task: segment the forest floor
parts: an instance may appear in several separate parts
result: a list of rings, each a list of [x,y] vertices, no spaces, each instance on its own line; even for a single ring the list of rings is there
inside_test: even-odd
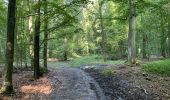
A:
[[[143,72],[139,66],[135,67],[131,67],[124,64],[115,65],[105,64],[82,65],[80,68],[71,68],[67,62],[55,66],[58,68],[54,68],[55,64],[51,65],[50,72],[42,77],[38,80],[32,80],[32,71],[28,71],[16,72],[13,76],[13,81],[14,87],[16,94],[6,95],[1,95],[0,100],[170,100],[170,77],[163,77],[155,74],[151,74]],[[0,78],[0,86],[2,86],[2,78]]]
[[[84,70],[88,73],[96,80],[99,85],[103,90],[107,99],[108,100],[170,100],[170,77],[163,77],[159,75],[149,73],[145,73],[141,68],[140,66],[132,67],[123,64],[119,65],[91,65],[94,67],[90,67],[90,65],[88,69],[86,65]]]

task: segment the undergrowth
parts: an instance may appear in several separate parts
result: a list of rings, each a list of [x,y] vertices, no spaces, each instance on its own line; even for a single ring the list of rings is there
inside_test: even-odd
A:
[[[117,60],[113,61],[111,60],[107,60],[105,63],[102,57],[97,55],[92,55],[94,56],[86,56],[77,58],[71,61],[70,60],[70,65],[73,67],[78,67],[82,65],[98,64],[122,64],[126,61],[122,60]]]
[[[165,76],[170,76],[170,59],[164,59],[166,60],[162,60],[149,62],[143,65],[143,70],[149,72],[162,75]]]
[[[108,68],[103,70],[102,69],[101,74],[102,74],[106,76],[112,76],[114,73],[112,69],[110,68]]]

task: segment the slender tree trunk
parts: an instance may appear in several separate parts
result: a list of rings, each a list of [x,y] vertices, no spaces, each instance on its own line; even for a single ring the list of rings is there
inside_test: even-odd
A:
[[[23,43],[23,60],[24,66],[26,69],[27,65],[27,47],[26,42],[27,44],[27,38],[25,32],[26,34],[25,29],[25,18],[23,18],[23,31],[24,29],[23,35],[24,33],[23,38],[24,42]]]
[[[168,13],[168,46],[169,58],[170,56],[170,10]]]
[[[102,38],[102,44],[101,42],[102,47],[101,45],[102,52],[103,58],[104,56],[104,61],[106,61],[106,35],[104,31],[104,25],[103,18],[102,9],[103,1],[101,2],[99,2],[99,7],[100,21],[100,25]]]
[[[46,69],[47,69],[47,53],[48,39],[48,31],[47,33],[48,25],[48,16],[46,15],[47,13],[47,0],[43,0],[44,2],[44,41],[45,39],[44,43],[43,54],[43,61],[44,59],[43,64]]]
[[[16,63],[14,66],[14,67],[18,67],[18,42],[17,44],[18,38],[17,40],[18,34],[18,19],[17,19],[16,18],[15,26],[15,31],[14,40],[15,46],[14,44],[15,47],[14,60]],[[15,16],[17,17],[15,18],[19,17],[18,16],[17,12],[16,14]],[[16,6],[16,11],[17,11],[17,7]]]
[[[64,61],[67,61],[68,60],[67,55],[68,42],[67,37],[65,35],[64,42]]]
[[[36,0],[36,3],[38,7],[37,6],[36,13],[37,13],[35,17],[35,26],[34,41],[34,78],[37,79],[39,78],[40,73],[39,69],[40,71],[39,57],[40,46],[39,45],[40,31],[40,0]]]
[[[20,35],[21,42],[20,45],[20,68],[22,72],[23,64],[23,49],[24,49],[26,48],[23,48],[24,40],[23,41],[24,37],[22,36],[24,33],[24,18],[21,18],[21,28],[22,32],[20,32],[21,37]]]
[[[130,12],[129,16],[130,14],[129,18],[130,16],[129,21],[129,27],[128,42],[128,61],[129,61],[131,65],[136,64],[136,51],[135,36],[135,0],[129,0],[129,4]]]
[[[33,17],[31,16],[28,17],[28,22],[29,34],[30,44],[29,49],[29,53],[31,61],[31,67],[35,66],[34,65],[34,59],[33,61],[34,57],[33,43]],[[29,13],[31,13],[31,5],[30,0],[28,0]]]
[[[90,52],[89,48],[90,46],[89,45],[90,39],[89,34],[90,36],[89,32],[89,30],[86,35],[86,55],[89,55],[90,54],[89,50]]]
[[[145,60],[147,58],[146,53],[146,49],[147,39],[147,35],[145,34],[143,34],[143,49],[142,47],[143,51],[142,49],[143,57]]]
[[[161,27],[160,25],[162,33],[161,34],[161,55],[164,57],[166,57],[166,48],[165,50],[166,44],[166,38],[164,28],[164,19],[162,10],[160,10],[161,18]]]
[[[33,61],[34,57],[33,44],[33,27],[32,22],[33,24],[33,20],[32,16],[29,16],[29,27],[30,39],[30,43],[31,43],[29,47],[29,52],[31,60],[31,65],[33,68],[34,64],[33,62],[34,60]]]
[[[1,45],[0,48],[0,59],[4,58],[2,56],[2,51],[1,53],[2,49],[1,51]]]
[[[6,62],[5,67],[6,65],[4,72],[4,77],[3,75],[4,80],[3,81],[3,85],[1,89],[1,93],[10,93],[14,92],[12,82],[12,76],[13,68],[14,52],[14,42],[15,26],[15,19],[16,21],[15,16],[16,4],[16,0],[9,0],[8,7],[8,15],[7,30],[7,35],[6,50]]]

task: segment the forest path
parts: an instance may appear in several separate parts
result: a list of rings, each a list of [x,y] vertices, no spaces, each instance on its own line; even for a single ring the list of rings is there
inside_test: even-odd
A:
[[[82,70],[77,68],[73,68],[66,67],[62,68],[57,68],[52,70],[49,76],[50,79],[52,83],[54,88],[53,91],[51,98],[51,100],[106,100],[106,98],[98,84],[97,84],[95,80]]]
[[[71,68],[69,64],[64,62],[60,62],[59,64],[53,63],[52,66],[48,66],[50,70],[49,74],[45,74],[37,80],[32,80],[33,71],[27,71],[15,72],[13,75],[13,83],[16,94],[8,95],[4,95],[0,96],[0,100],[14,100],[170,100],[170,77],[164,77],[154,74],[147,73],[143,72],[140,66],[130,67],[124,64],[120,65],[95,64],[91,65],[83,65],[78,68]],[[2,85],[2,78],[0,78],[0,88]]]

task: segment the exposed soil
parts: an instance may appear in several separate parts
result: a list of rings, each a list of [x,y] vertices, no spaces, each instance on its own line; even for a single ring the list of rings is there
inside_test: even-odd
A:
[[[13,75],[13,85],[15,90],[15,94],[6,95],[2,95],[0,96],[0,100],[48,100],[48,99],[52,92],[52,88],[53,88],[48,76],[49,75],[44,75],[44,76],[37,80],[33,80],[32,76],[33,74],[33,72],[29,71],[21,71],[23,72],[15,73]],[[2,78],[0,78],[0,88],[2,85]]]
[[[63,68],[51,69],[51,71],[47,74],[45,75],[41,78],[35,81],[32,78],[32,74],[34,74],[30,71],[25,71],[17,73],[14,74],[13,77],[14,88],[16,93],[15,94],[7,95],[1,95],[0,100],[46,100],[106,100],[106,98],[102,90],[96,82],[97,81],[95,81],[83,71],[80,69],[74,68],[70,68],[66,67],[68,68]],[[0,81],[1,85],[0,86],[2,86],[2,78]]]
[[[153,74],[149,74],[142,71],[140,67],[130,67],[126,65],[109,65],[103,64],[90,65],[86,66],[86,65],[81,66],[81,69],[77,68],[69,68],[69,65],[65,64],[55,69],[54,68],[47,74],[37,80],[32,79],[33,71],[28,71],[16,72],[13,76],[13,82],[14,88],[16,93],[9,95],[1,95],[0,100],[170,100],[170,77],[162,77],[158,75]],[[2,78],[0,78],[0,88],[2,85]],[[107,72],[104,71],[109,69],[109,71]]]
[[[126,65],[116,65],[112,66],[108,65],[96,65],[95,68],[93,64],[93,68],[85,66],[87,68],[83,69],[92,76],[98,83],[103,90],[107,98],[107,100],[170,100],[170,77],[162,77],[158,75],[150,74],[143,72],[139,66],[137,67],[130,67]],[[113,74],[106,74],[102,73],[104,69],[109,69],[111,70]]]
[[[52,100],[106,100],[106,98],[102,90],[96,82],[89,76],[83,71],[79,69],[75,68],[60,68],[52,72],[50,77],[57,77],[52,79],[54,82],[54,79],[58,79],[60,82],[57,86],[52,95]],[[57,85],[55,84],[54,84],[55,86]]]

